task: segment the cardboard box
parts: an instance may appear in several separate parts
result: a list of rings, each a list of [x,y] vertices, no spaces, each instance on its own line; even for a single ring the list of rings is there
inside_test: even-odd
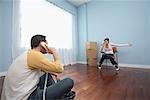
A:
[[[97,42],[87,42],[86,45],[86,49],[92,49],[97,50]]]
[[[88,66],[97,66],[97,58],[87,58],[87,62]]]
[[[97,58],[97,50],[88,49],[87,48],[86,53],[87,58]]]

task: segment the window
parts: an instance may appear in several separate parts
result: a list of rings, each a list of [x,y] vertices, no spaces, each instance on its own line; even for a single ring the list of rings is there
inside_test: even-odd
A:
[[[73,19],[73,15],[58,7],[50,3],[45,0],[21,0],[21,39],[21,47],[28,48],[30,48],[30,40],[33,35],[38,34],[42,34],[46,36],[48,41],[50,47],[51,46],[57,48],[72,48],[72,41]]]

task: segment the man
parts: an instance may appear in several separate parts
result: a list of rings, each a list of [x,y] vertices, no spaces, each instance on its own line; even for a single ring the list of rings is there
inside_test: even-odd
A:
[[[131,44],[119,44],[109,43],[109,38],[105,38],[103,43],[102,46],[101,50],[100,50],[103,54],[100,60],[98,68],[101,69],[101,66],[104,60],[105,59],[109,59],[114,66],[115,66],[117,71],[119,70],[118,64],[114,59],[114,55],[112,47],[121,46],[131,46]]]
[[[45,76],[42,76],[44,71],[46,73],[62,73],[64,70],[63,66],[62,66],[60,58],[58,54],[54,48],[48,48],[47,44],[46,37],[42,35],[36,35],[31,38],[31,50],[25,52],[18,57],[12,64],[8,70],[7,74],[5,78],[4,83],[2,94],[2,100],[42,100],[43,96],[43,88],[40,87],[45,85],[42,84],[44,84]],[[65,78],[67,79],[60,80],[59,82],[48,85],[47,84],[46,92],[44,95],[46,100],[55,100],[59,99],[70,92],[73,87],[73,80],[69,78]],[[46,53],[53,55],[54,61],[49,61],[47,57],[43,55]],[[48,81],[49,82],[52,78],[49,74]]]

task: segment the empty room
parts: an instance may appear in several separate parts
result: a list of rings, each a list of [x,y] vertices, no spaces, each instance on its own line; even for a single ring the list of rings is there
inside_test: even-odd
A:
[[[0,100],[150,100],[150,46],[149,42],[150,36],[150,0],[0,0]]]

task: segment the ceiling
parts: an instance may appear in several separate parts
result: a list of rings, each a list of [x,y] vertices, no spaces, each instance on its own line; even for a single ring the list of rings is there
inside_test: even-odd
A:
[[[92,0],[66,0],[75,6],[78,7],[83,4],[88,2]]]

